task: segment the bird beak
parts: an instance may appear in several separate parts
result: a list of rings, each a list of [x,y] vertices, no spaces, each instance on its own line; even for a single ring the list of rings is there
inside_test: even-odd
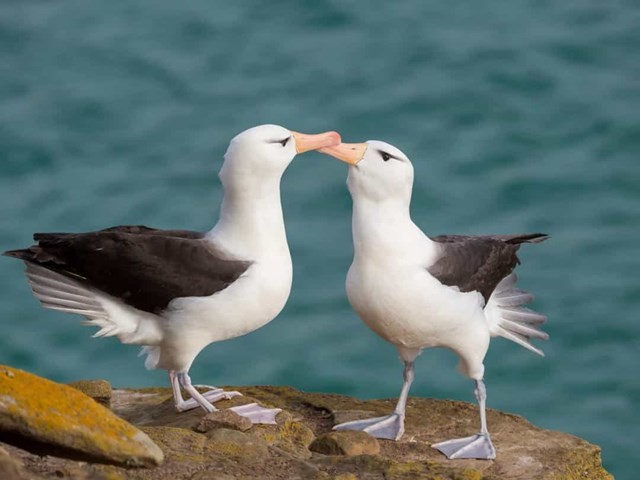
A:
[[[296,150],[298,154],[313,150],[317,150],[321,148],[340,144],[341,138],[337,132],[331,131],[313,135],[300,133],[293,131],[292,132],[296,145]]]
[[[321,148],[318,150],[322,153],[326,154],[351,165],[356,165],[364,156],[368,147],[368,143],[356,143],[352,144],[346,143],[341,143],[338,145]]]

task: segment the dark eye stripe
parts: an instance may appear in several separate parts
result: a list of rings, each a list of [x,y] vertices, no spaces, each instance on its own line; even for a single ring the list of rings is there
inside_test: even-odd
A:
[[[290,139],[292,137],[288,137],[284,139],[279,142],[283,147],[285,147]]]
[[[378,152],[383,160],[384,161],[386,162],[391,159],[397,160],[401,162],[403,161],[402,158],[400,158],[389,153],[381,150],[378,150]]]

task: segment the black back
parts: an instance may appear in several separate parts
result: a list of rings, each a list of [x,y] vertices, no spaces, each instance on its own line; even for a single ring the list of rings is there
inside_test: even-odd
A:
[[[61,233],[34,234],[34,239],[39,243],[27,249],[5,252],[5,255],[28,261],[77,280],[107,293],[140,310],[157,313],[164,309],[172,299],[181,297],[208,296],[225,289],[247,270],[252,262],[230,258],[205,239],[202,233],[177,230],[159,230],[141,226],[119,226],[95,232],[77,234]]]
[[[521,243],[535,243],[540,242],[548,238],[546,234],[524,234],[516,235],[475,236],[444,235],[431,238],[440,244],[440,255],[434,264],[428,268],[429,273],[445,285],[458,287],[462,292],[477,291],[481,293],[486,303],[499,282],[514,270],[519,261],[516,253]]]

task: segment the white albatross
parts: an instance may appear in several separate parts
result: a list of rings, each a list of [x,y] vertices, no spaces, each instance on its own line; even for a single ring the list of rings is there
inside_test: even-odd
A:
[[[300,134],[275,125],[261,125],[238,134],[230,143],[219,175],[224,189],[219,221],[208,233],[174,230],[160,230],[139,226],[121,226],[90,233],[41,233],[33,235],[37,244],[25,249],[9,251],[5,255],[23,260],[26,265],[26,273],[34,294],[44,307],[85,316],[86,324],[101,327],[94,337],[115,336],[123,343],[141,345],[146,356],[145,367],[169,370],[176,410],[183,411],[199,406],[209,412],[216,411],[213,402],[241,394],[214,388],[202,394],[192,385],[188,372],[197,354],[209,344],[247,334],[267,324],[279,314],[289,297],[292,281],[292,264],[286,236],[280,197],[280,181],[285,170],[296,154],[340,143],[339,135],[334,132],[312,135]],[[278,409],[267,409],[251,404],[232,408],[238,413],[248,417],[255,423],[274,423]],[[182,398],[181,387],[192,397],[188,401]]]
[[[548,335],[536,328],[547,318],[522,306],[532,301],[533,296],[515,287],[516,276],[513,271],[519,261],[515,253],[521,243],[535,243],[547,239],[545,234],[474,236],[449,235],[429,238],[410,218],[410,204],[413,181],[413,168],[407,156],[396,148],[384,142],[371,141],[360,144],[342,144],[320,150],[350,164],[347,184],[353,200],[352,230],[354,245],[354,259],[347,276],[346,289],[350,303],[361,318],[375,333],[396,346],[404,363],[403,386],[395,411],[389,416],[348,422],[338,425],[334,429],[363,430],[379,438],[398,440],[404,433],[405,408],[410,387],[414,378],[414,361],[425,347],[446,347],[459,355],[461,372],[475,381],[475,394],[480,410],[480,432],[475,435],[431,445],[450,458],[495,459],[496,452],[487,429],[485,410],[486,394],[483,362],[492,336],[503,336],[541,355],[541,351],[529,343],[530,338],[548,339]]]

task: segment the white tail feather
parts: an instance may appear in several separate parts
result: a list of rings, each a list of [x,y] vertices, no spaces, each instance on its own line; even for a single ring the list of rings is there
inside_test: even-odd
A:
[[[508,320],[503,319],[501,323],[501,327],[512,332],[525,336],[525,337],[536,338],[544,340],[549,340],[549,335],[545,332],[539,330],[533,326]]]
[[[92,335],[92,338],[96,338],[109,336],[114,335],[117,328],[118,327],[114,326],[109,325],[100,329],[99,331]]]
[[[143,346],[140,351],[138,356],[146,355],[147,357],[145,361],[145,369],[151,370],[156,368],[160,358],[160,347],[156,346]]]
[[[26,261],[26,273],[34,294],[46,308],[64,312],[82,315],[88,319],[82,325],[96,326],[101,329],[92,336],[97,337],[117,336],[122,343],[128,343],[152,345],[160,342],[162,334],[157,325],[156,317],[131,307],[104,293],[92,289],[75,280],[37,265]]]
[[[511,290],[506,292],[508,293],[498,294],[494,300],[501,306],[509,307],[510,306],[518,306],[527,304],[533,301],[534,297],[532,294],[523,291],[518,289]]]
[[[522,306],[518,308],[501,307],[501,313],[503,318],[517,322],[523,322],[533,324],[541,324],[546,323],[547,317],[532,310]]]
[[[489,299],[485,308],[485,313],[492,336],[501,336],[510,340],[537,354],[544,356],[543,351],[532,345],[530,339],[534,338],[545,340],[549,338],[548,334],[536,328],[547,321],[547,317],[522,306],[533,301],[534,296],[515,287],[517,276],[513,272],[500,282]]]
[[[512,341],[533,352],[541,356],[544,356],[544,352],[530,343],[527,338],[520,335],[516,333],[511,332],[499,326],[495,328],[495,335],[501,336]]]

